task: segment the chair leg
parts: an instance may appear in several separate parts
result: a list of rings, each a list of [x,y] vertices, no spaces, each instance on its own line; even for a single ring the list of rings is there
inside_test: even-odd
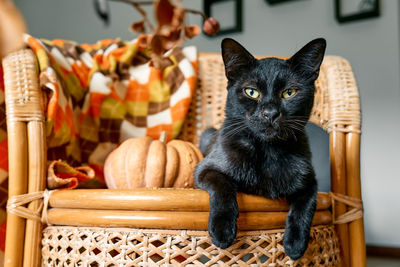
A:
[[[8,133],[9,165],[9,197],[17,195],[25,194],[27,190],[27,130],[26,123],[17,121],[8,121],[7,125]],[[7,212],[7,219],[6,240],[4,266],[7,267],[18,267],[22,266],[23,250],[23,246],[25,231],[25,219]]]
[[[44,121],[30,121],[28,124],[29,169],[28,183],[28,193],[31,193],[41,191],[45,189],[46,175],[46,153],[45,136]],[[42,225],[41,221],[27,220],[26,227],[23,267],[41,266],[41,245]],[[28,208],[35,212],[40,206],[43,200],[36,200],[29,204]]]
[[[362,200],[361,191],[360,168],[360,134],[351,132],[346,135],[346,152],[347,186],[347,192],[348,196],[357,198]],[[350,267],[366,266],[366,251],[364,233],[363,217],[357,220],[349,223],[349,238],[350,260]],[[353,126],[348,126],[349,130],[360,130],[353,127]]]
[[[28,189],[28,174],[29,176],[29,192],[36,192],[43,189],[45,176],[44,170],[46,162],[44,153],[45,153],[43,101],[38,79],[37,59],[31,50],[27,49],[23,49],[9,54],[3,60],[5,88],[5,99],[7,115],[7,119],[9,158],[9,197],[26,194]],[[24,218],[8,213],[7,222],[6,239],[5,266],[36,266],[40,265],[40,253],[38,243],[40,243],[41,227],[40,223],[29,220],[27,224]],[[30,209],[37,209],[40,203],[38,200],[28,205]],[[23,264],[24,255],[34,260]],[[31,242],[36,251],[31,252],[29,248]],[[28,244],[24,245],[25,240],[28,240]],[[25,231],[26,226],[29,228]]]
[[[345,133],[336,131],[332,131],[330,134],[330,154],[331,176],[331,192],[346,195],[346,144]],[[349,245],[348,224],[340,224],[335,226],[336,231],[338,235],[340,245],[342,260],[342,266],[348,267],[350,263],[349,256]],[[336,216],[343,215],[346,211],[346,206],[342,203],[338,203],[336,206],[334,211]]]

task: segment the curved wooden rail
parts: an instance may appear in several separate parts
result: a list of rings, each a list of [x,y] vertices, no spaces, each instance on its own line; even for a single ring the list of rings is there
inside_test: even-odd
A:
[[[119,210],[167,211],[209,211],[209,196],[205,191],[197,189],[179,189],[161,188],[157,189],[139,188],[141,189],[129,190],[93,189],[63,190],[52,192],[49,199],[49,206],[55,208],[86,209]],[[289,211],[289,206],[284,199],[273,200],[258,196],[239,193],[237,199],[240,211],[244,212],[255,211]],[[331,205],[331,200],[328,193],[318,193],[317,202],[317,210],[327,210]]]
[[[208,230],[208,222],[209,212],[193,212],[171,211],[138,211],[116,210],[97,210],[71,209],[51,208],[47,214],[47,223],[54,225],[87,226],[114,227],[126,227],[156,229],[176,229],[199,230]],[[239,230],[257,230],[280,229],[284,228],[287,212],[244,212],[239,214],[237,224]],[[330,211],[317,211],[314,216],[313,225],[325,225],[331,223],[332,220]]]

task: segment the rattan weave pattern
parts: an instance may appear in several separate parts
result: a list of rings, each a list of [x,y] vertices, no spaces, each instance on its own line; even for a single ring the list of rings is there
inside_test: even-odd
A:
[[[322,266],[339,266],[339,251],[338,242],[332,226],[320,226],[312,228],[309,247],[302,258],[294,262],[284,254],[282,242],[283,230],[263,231],[239,232],[234,244],[226,250],[221,250],[212,244],[207,232],[201,231],[148,230],[138,229],[69,227],[65,226],[51,226],[44,229],[42,243],[43,266]]]
[[[224,117],[225,112],[224,111],[227,92],[226,88],[227,82],[221,56],[216,54],[205,54],[199,56],[199,65],[197,86],[192,99],[186,119],[184,123],[180,139],[192,142],[197,145],[202,131],[210,127],[221,127]]]
[[[323,69],[324,73],[322,77],[327,80],[326,84],[328,99],[328,103],[324,104],[329,107],[329,113],[328,118],[323,126],[325,129],[330,130],[342,131],[347,132],[346,126],[355,126],[359,130],[361,127],[361,120],[360,101],[354,74],[348,61],[340,57],[329,57],[325,60]],[[356,132],[361,133],[361,131],[357,130]]]
[[[5,87],[8,88],[6,92],[7,120],[26,121],[44,121],[43,108],[43,100],[40,94],[38,81],[37,66],[36,58],[31,50],[25,49],[10,54],[4,59],[3,64],[5,66],[4,71],[4,77]]]
[[[359,130],[361,126],[361,122],[360,105],[356,83],[351,67],[347,60],[337,56],[326,56],[321,67],[319,78],[316,82],[316,87],[313,110],[311,114],[310,121],[327,131],[350,131],[345,126],[354,126]],[[197,88],[194,94],[184,126],[181,136],[182,139],[198,144],[198,139],[202,131],[212,126],[218,128],[221,126],[224,119],[224,109],[227,92],[226,88],[227,84],[224,71],[224,67],[221,56],[217,54],[204,54],[199,57],[199,72]]]

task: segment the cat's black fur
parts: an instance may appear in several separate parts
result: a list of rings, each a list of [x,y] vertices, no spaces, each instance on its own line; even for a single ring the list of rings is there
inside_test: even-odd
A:
[[[228,84],[228,93],[225,112],[226,118],[220,130],[210,129],[206,130],[201,137],[200,148],[205,156],[204,160],[197,165],[195,172],[195,185],[209,193],[210,199],[209,233],[214,244],[222,248],[228,248],[232,243],[236,234],[236,220],[238,216],[238,207],[236,199],[237,192],[260,195],[269,198],[286,198],[290,205],[283,242],[286,253],[293,259],[301,258],[308,245],[310,228],[316,205],[317,184],[311,161],[311,155],[304,127],[309,118],[314,98],[314,82],[318,77],[320,65],[324,56],[326,44],[324,39],[314,39],[288,60],[269,58],[257,60],[237,42],[231,39],[223,39],[222,44],[222,53]],[[258,89],[260,96],[256,101],[245,95],[244,88]],[[283,100],[282,91],[293,87],[298,92],[292,97]]]

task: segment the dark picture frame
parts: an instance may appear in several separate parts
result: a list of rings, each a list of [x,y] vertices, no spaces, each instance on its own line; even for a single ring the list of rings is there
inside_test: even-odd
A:
[[[219,32],[215,35],[211,36],[207,35],[208,37],[212,37],[222,35],[234,33],[241,32],[243,28],[242,26],[243,20],[242,9],[243,11],[243,1],[241,0],[204,0],[203,3],[203,9],[206,16],[210,17],[214,17],[218,18],[218,14],[212,14],[212,9],[213,5],[224,2],[231,2],[234,7],[234,14],[231,14],[234,16],[234,20],[235,22],[233,26],[226,28],[220,28]]]
[[[273,5],[287,2],[294,1],[299,1],[297,0],[265,0],[268,4]]]
[[[371,7],[370,9],[362,10],[360,10],[356,12],[348,14],[344,14],[342,9],[343,3],[343,1],[349,1],[347,0],[335,0],[335,12],[336,18],[339,23],[345,23],[353,21],[361,20],[371,18],[379,17],[380,15],[380,0],[357,0],[360,2],[360,6],[363,3],[368,3]]]

